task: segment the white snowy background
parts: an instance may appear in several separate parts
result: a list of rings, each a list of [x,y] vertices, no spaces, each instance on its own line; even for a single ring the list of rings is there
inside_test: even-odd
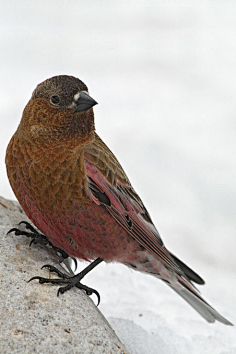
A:
[[[202,294],[207,301],[229,320],[236,324],[236,115],[236,2],[211,0],[166,1],[162,0],[87,1],[34,1],[2,0],[0,4],[0,34],[1,42],[0,99],[1,115],[0,144],[0,195],[6,198],[15,199],[7,180],[4,161],[6,147],[20,120],[22,111],[37,84],[54,75],[67,74],[81,78],[89,86],[90,94],[100,103],[95,108],[96,125],[98,133],[117,156],[149,211],[168,248],[206,279],[206,285],[200,288]],[[86,283],[99,291],[102,298],[100,309],[109,320],[119,336],[132,354],[197,353],[231,354],[236,353],[236,329],[219,323],[207,324],[195,311],[164,284],[152,277],[132,271],[121,265],[101,264],[86,279]]]

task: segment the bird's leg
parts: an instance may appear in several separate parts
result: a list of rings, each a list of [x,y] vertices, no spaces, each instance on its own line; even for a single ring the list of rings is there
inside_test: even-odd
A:
[[[15,232],[15,235],[19,236],[23,235],[27,237],[30,237],[31,239],[29,246],[33,244],[49,245],[51,247],[55,250],[57,254],[59,253],[62,257],[64,259],[68,259],[66,258],[70,257],[65,251],[53,245],[45,235],[41,234],[29,223],[25,221],[23,221],[18,224],[20,225],[24,225],[26,230],[30,230],[29,231],[25,231],[19,228],[13,228],[9,230],[7,234],[12,233],[10,232]],[[77,269],[77,260],[74,258],[72,258],[75,263],[75,269]]]
[[[38,276],[32,277],[29,281],[29,282],[35,279],[38,279],[40,284],[48,283],[55,284],[65,284],[65,286],[58,289],[57,295],[58,297],[60,293],[62,294],[70,289],[75,286],[80,289],[83,289],[86,293],[88,295],[96,294],[97,298],[98,298],[98,302],[97,306],[99,305],[100,301],[100,296],[98,292],[94,289],[86,286],[86,285],[80,283],[81,279],[94,268],[100,263],[104,260],[102,258],[98,258],[89,264],[86,268],[76,275],[71,277],[68,275],[63,273],[53,266],[51,265],[45,265],[41,268],[48,268],[50,272],[53,272],[57,274],[60,278],[61,279],[51,279],[45,278]]]

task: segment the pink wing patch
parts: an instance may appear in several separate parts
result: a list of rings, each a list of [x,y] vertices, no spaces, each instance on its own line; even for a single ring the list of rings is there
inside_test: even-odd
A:
[[[108,182],[101,172],[97,169],[95,165],[86,159],[85,162],[88,179],[88,196],[97,204],[105,207],[110,214],[125,230],[145,248],[161,261],[166,268],[184,277],[184,274],[173,260],[163,243],[158,232],[152,222],[146,220],[145,215],[147,213],[145,208],[139,198],[136,199],[134,191],[131,192],[131,187],[125,185],[118,180],[116,181],[116,185],[114,186]]]

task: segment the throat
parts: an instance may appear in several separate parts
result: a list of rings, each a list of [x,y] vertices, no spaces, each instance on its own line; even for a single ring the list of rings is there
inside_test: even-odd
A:
[[[92,109],[91,110],[84,112],[80,112],[74,113],[70,128],[69,127],[69,132],[71,136],[77,136],[79,139],[79,141],[86,141],[91,142],[94,138],[94,133],[95,129],[94,124],[94,117]]]

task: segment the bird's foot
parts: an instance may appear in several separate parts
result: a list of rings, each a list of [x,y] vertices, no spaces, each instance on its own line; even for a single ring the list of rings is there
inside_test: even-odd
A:
[[[57,254],[60,254],[63,259],[63,260],[68,258],[69,257],[70,257],[65,251],[53,245],[45,235],[41,234],[29,223],[25,221],[19,222],[19,226],[24,225],[25,230],[24,231],[21,227],[17,228],[13,228],[9,230],[7,234],[12,233],[10,232],[15,232],[15,235],[18,236],[24,235],[25,236],[31,238],[31,240],[29,245],[30,247],[33,243],[34,244],[48,245],[54,249]],[[72,258],[75,264],[75,271],[77,268],[77,260],[74,258]]]
[[[83,277],[89,272],[97,265],[103,261],[103,259],[99,258],[98,258],[90,264],[82,271],[76,275],[72,277],[64,273],[63,273],[55,267],[51,265],[45,265],[41,268],[47,268],[51,272],[56,273],[60,278],[55,279],[51,279],[38,276],[32,277],[29,281],[29,282],[35,279],[38,279],[40,284],[48,283],[55,284],[65,285],[64,287],[60,287],[57,292],[57,296],[64,293],[73,287],[76,287],[85,291],[87,295],[91,295],[94,294],[98,297],[98,302],[97,306],[99,305],[100,301],[100,296],[98,292],[96,290],[85,285],[80,282]]]

